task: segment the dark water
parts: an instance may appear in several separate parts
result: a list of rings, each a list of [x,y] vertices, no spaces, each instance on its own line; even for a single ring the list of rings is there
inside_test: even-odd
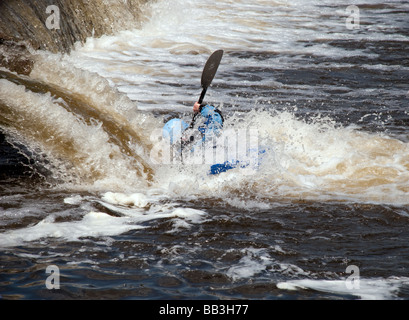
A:
[[[19,246],[2,252],[2,297],[8,299],[223,299],[357,299],[356,291],[349,294],[347,290],[336,292],[318,290],[314,288],[291,291],[277,289],[277,282],[300,279],[326,280],[345,281],[347,265],[357,265],[360,269],[361,285],[367,292],[366,282],[372,282],[369,286],[376,298],[407,298],[408,286],[407,272],[408,266],[408,248],[406,244],[408,233],[406,226],[407,210],[385,206],[350,204],[299,203],[273,204],[271,209],[265,210],[245,211],[226,206],[215,205],[203,207],[199,202],[195,207],[209,211],[209,221],[177,234],[165,234],[173,228],[170,220],[164,219],[143,225],[147,228],[142,232],[129,232],[113,237],[86,237],[79,242],[41,239],[31,246]],[[37,192],[37,201],[42,200],[41,212],[45,215],[65,208],[56,208],[55,203],[65,195]],[[61,274],[59,290],[48,290],[45,286],[47,265],[59,265]],[[14,223],[14,228],[38,222],[37,215]],[[71,220],[74,214],[70,212],[70,217],[62,217],[58,221]]]
[[[4,299],[409,299],[409,162],[407,124],[409,61],[406,49],[409,47],[408,6],[403,0],[386,4],[359,4],[362,27],[350,38],[344,24],[335,24],[340,15],[331,16],[330,12],[345,11],[346,4],[315,6],[300,1],[289,8],[282,4],[272,11],[262,3],[253,4],[262,21],[276,18],[278,28],[290,28],[299,36],[287,43],[271,36],[262,25],[252,48],[226,43],[224,60],[208,97],[221,104],[229,123],[256,124],[268,137],[259,139],[276,151],[256,175],[245,176],[239,171],[217,177],[202,176],[203,171],[191,168],[153,167],[154,179],[145,185],[147,180],[127,167],[131,160],[116,156],[115,147],[130,138],[117,135],[102,117],[99,125],[88,120],[86,113],[67,109],[83,120],[84,133],[64,128],[60,130],[71,139],[44,138],[42,135],[27,134],[25,122],[14,126],[12,120],[33,115],[15,107],[4,95],[0,97],[4,112],[0,116],[0,296]],[[190,97],[198,90],[192,80],[198,77],[208,49],[204,53],[180,52],[164,43],[138,49],[131,39],[124,49],[124,34],[118,37],[112,49],[104,42],[70,56],[83,69],[96,71],[121,91],[113,96],[122,102],[121,94],[125,93],[153,118],[135,132],[154,124],[160,128],[163,114],[160,104],[184,103],[173,114],[190,116]],[[141,65],[141,72],[135,77],[135,70],[115,73],[109,67],[121,68],[117,60],[129,55],[133,57],[130,65]],[[59,272],[59,289],[47,289],[47,267],[56,266]],[[27,92],[40,92],[51,115],[62,104],[26,83]],[[55,137],[61,133],[58,129],[71,122],[45,118]],[[66,87],[64,102],[80,100],[77,86]],[[105,98],[108,89],[99,89],[96,75],[88,78],[91,93],[93,90]],[[358,285],[350,289],[349,265],[359,271]],[[46,80],[53,84],[45,68],[31,77],[40,83]],[[0,83],[17,96],[16,79]],[[75,152],[64,153],[53,147],[59,143],[70,145]],[[87,139],[96,149],[82,151],[81,147]],[[149,150],[147,133],[137,142]],[[123,125],[116,113],[109,114],[110,121]],[[75,82],[86,74],[63,75]],[[92,172],[84,182],[80,175],[99,168],[98,175]],[[236,4],[238,18],[246,8],[243,4]],[[101,128],[108,132],[111,139],[102,140]],[[33,112],[43,112],[42,103],[35,104]],[[224,41],[209,39],[208,48]],[[79,158],[78,172],[70,167]],[[220,18],[223,26],[230,26],[231,21]],[[173,75],[157,69],[173,68]],[[87,96],[88,101],[99,103],[95,96]],[[155,72],[143,69],[154,65]],[[15,105],[26,103],[15,98]],[[58,162],[51,158],[56,151]],[[187,78],[177,76],[186,71]],[[33,127],[41,132],[43,126]]]

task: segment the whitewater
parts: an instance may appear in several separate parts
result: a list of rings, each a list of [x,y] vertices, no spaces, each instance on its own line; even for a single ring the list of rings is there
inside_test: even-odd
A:
[[[0,126],[8,144],[21,156],[29,174],[6,176],[0,190],[0,257],[3,279],[1,296],[7,298],[53,298],[54,292],[44,285],[47,265],[57,265],[62,275],[63,298],[67,298],[202,299],[250,298],[275,299],[408,299],[408,249],[409,186],[408,89],[409,62],[405,54],[409,39],[407,17],[408,4],[403,1],[380,2],[286,1],[256,1],[158,0],[143,5],[143,25],[98,38],[90,37],[67,55],[36,50],[34,68],[27,77],[0,68]],[[259,147],[265,150],[256,168],[236,168],[217,175],[209,175],[209,162],[171,163],[160,152],[166,149],[166,142],[161,136],[163,124],[173,116],[191,121],[193,104],[201,94],[200,76],[207,57],[218,48],[225,50],[222,61],[205,99],[223,111],[225,132],[255,132]],[[348,286],[348,265],[359,269],[359,286]]]

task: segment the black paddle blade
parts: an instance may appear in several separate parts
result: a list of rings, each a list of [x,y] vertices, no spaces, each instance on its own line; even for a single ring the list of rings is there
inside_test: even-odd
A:
[[[214,52],[213,52],[207,61],[202,72],[201,84],[203,89],[202,90],[198,103],[200,104],[202,103],[208,87],[209,87],[216,73],[223,55],[223,50],[218,50]],[[196,112],[193,117],[189,128],[193,128],[197,114]]]
[[[202,74],[201,83],[202,87],[207,89],[210,85],[216,73],[223,55],[223,50],[218,50],[214,52],[213,52],[211,56],[208,59],[204,67]]]

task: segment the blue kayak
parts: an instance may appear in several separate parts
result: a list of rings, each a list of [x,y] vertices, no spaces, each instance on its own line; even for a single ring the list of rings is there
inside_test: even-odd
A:
[[[257,169],[260,164],[260,160],[265,152],[264,148],[256,153],[255,154],[255,150],[248,150],[248,152],[246,156],[244,157],[248,159],[235,160],[231,161],[226,161],[222,163],[217,163],[210,166],[210,169],[209,174],[214,175],[216,175],[227,171],[232,169],[239,168],[245,168],[250,167],[254,169]],[[249,160],[248,158],[249,158],[248,154],[250,154],[252,153],[253,154],[249,157],[253,157]]]

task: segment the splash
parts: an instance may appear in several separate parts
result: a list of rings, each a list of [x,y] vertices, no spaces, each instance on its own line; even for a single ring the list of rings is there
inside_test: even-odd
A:
[[[257,128],[259,148],[267,151],[259,159],[260,164],[256,171],[238,167],[215,176],[208,176],[209,165],[204,163],[184,166],[170,166],[158,170],[158,179],[162,185],[169,185],[168,191],[181,195],[223,198],[229,203],[247,209],[254,198],[258,207],[263,206],[263,201],[301,200],[324,201],[354,201],[376,203],[406,204],[409,185],[409,165],[407,158],[409,151],[408,144],[380,133],[366,133],[353,126],[344,127],[328,118],[317,117],[309,121],[297,118],[294,114],[288,111],[267,111],[253,110],[245,115],[232,115],[226,120],[225,129],[236,129]],[[235,197],[242,200],[234,201]],[[243,197],[248,199],[243,202]]]

